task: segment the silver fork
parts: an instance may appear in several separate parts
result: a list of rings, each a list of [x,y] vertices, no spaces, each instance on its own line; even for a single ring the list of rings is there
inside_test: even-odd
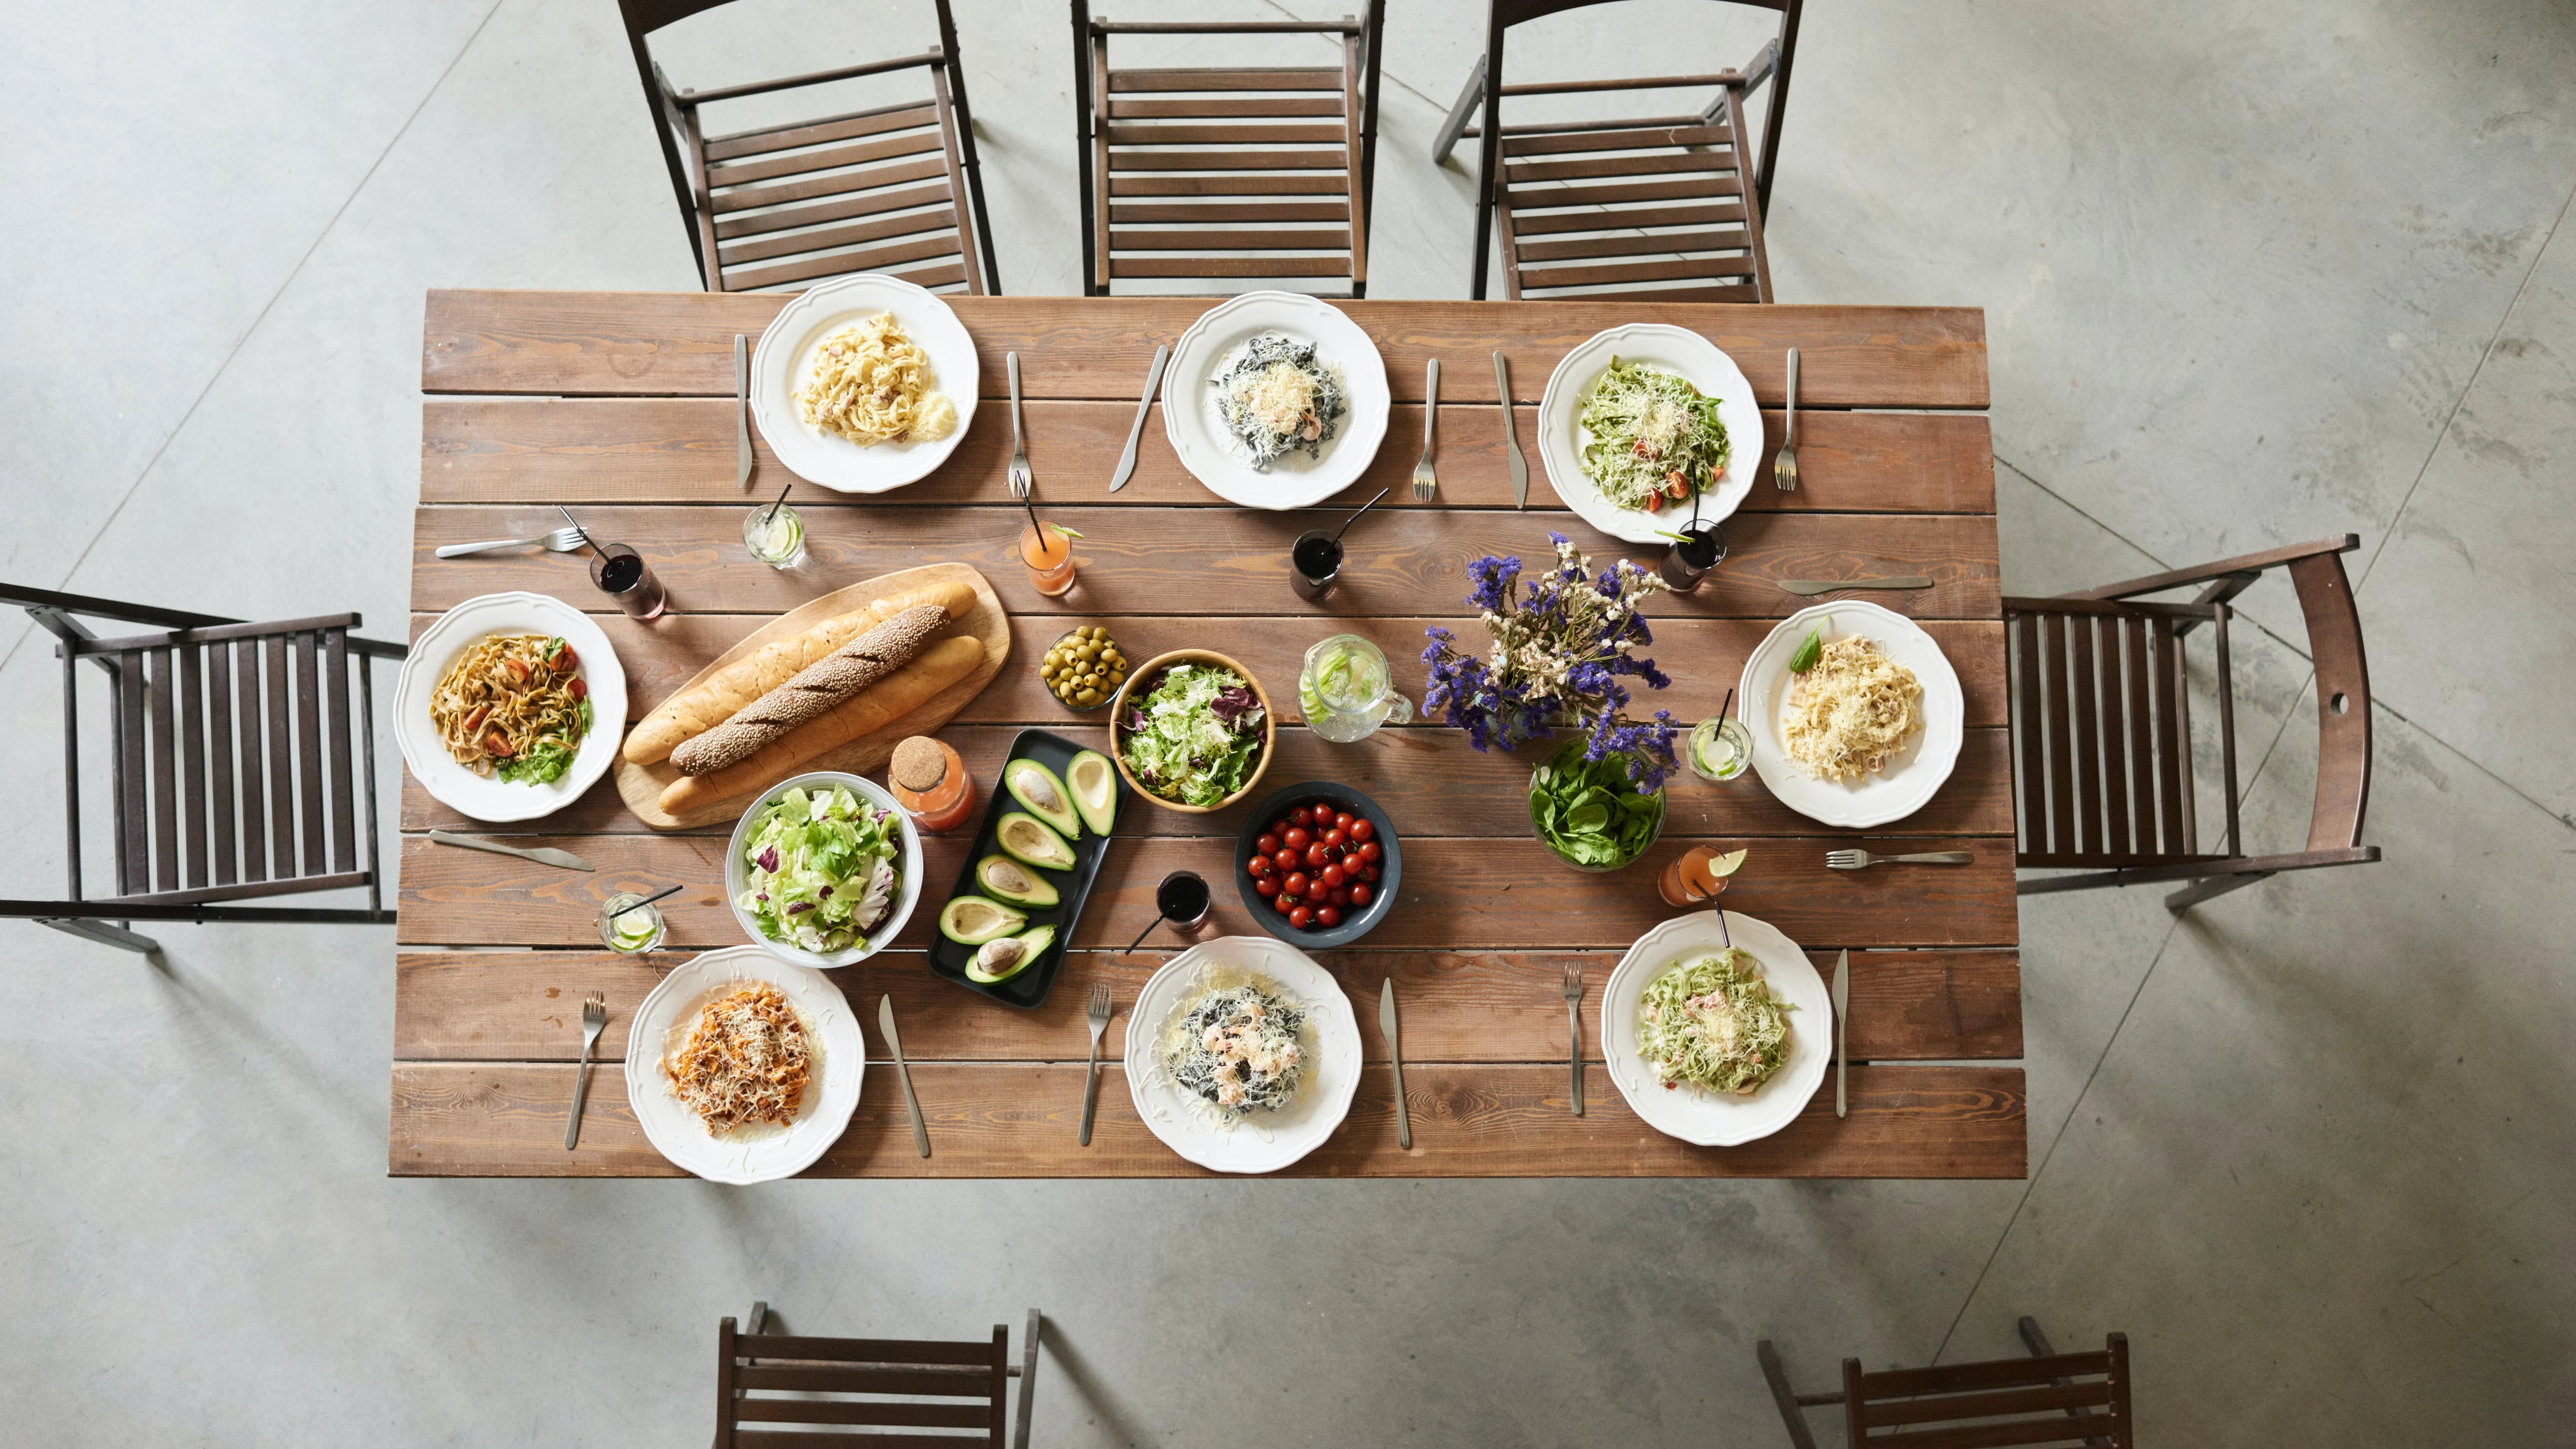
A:
[[[480,552],[537,545],[554,552],[569,552],[583,547],[586,542],[581,530],[575,527],[565,527],[532,537],[482,541],[442,546],[434,551],[437,558],[452,558]]]
[[[1563,995],[1569,1010],[1572,1112],[1577,1116],[1584,1116],[1583,1073],[1581,1052],[1582,1036],[1580,1007],[1584,994],[1583,974],[1580,968],[1569,964],[1563,971]]]
[[[1798,483],[1798,471],[1794,448],[1795,426],[1795,411],[1798,377],[1799,358],[1797,349],[1791,347],[1787,352],[1786,409],[1783,440],[1775,459],[1775,486],[1780,491],[1795,491]]]
[[[1966,851],[1950,851],[1893,855],[1875,855],[1861,849],[1835,849],[1827,852],[1826,863],[1829,868],[1840,870],[1856,870],[1880,863],[1949,864],[1968,864],[1974,861],[1973,853]]]
[[[1093,985],[1088,1004],[1088,1023],[1090,1038],[1090,1057],[1080,1127],[1079,1144],[1087,1147],[1091,1141],[1097,1096],[1099,1056],[1105,1029],[1112,1016],[1111,990],[1105,981]]]
[[[1009,483],[1013,499],[1021,501],[1029,500],[1033,489],[1033,474],[1025,450],[1023,438],[1020,372],[1016,351],[1006,354],[1013,434],[1013,449],[1009,467]]]
[[[580,1068],[567,1126],[565,1148],[569,1151],[576,1147],[586,1099],[587,1078],[591,1052],[604,1027],[607,1017],[603,995],[595,992],[585,1000],[583,1007],[584,1040]]]
[[[1436,495],[1437,482],[1433,464],[1440,363],[1436,357],[1429,360],[1427,369],[1425,430],[1422,455],[1413,472],[1413,497],[1417,503],[1431,503]]]

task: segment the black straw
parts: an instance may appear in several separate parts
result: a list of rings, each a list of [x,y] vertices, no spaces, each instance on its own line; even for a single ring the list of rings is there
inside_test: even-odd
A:
[[[1126,951],[1131,954],[1136,951],[1144,939],[1165,920],[1165,916],[1158,912],[1155,918],[1135,940]]]
[[[1391,486],[1382,488],[1379,493],[1365,503],[1347,519],[1340,530],[1334,535],[1333,542],[1337,547],[1342,536],[1360,515],[1364,513],[1391,490]]]
[[[1726,717],[1731,704],[1735,688],[1730,686],[1723,702],[1718,716],[1722,722]]]
[[[783,503],[794,485],[792,480],[784,489],[767,512],[768,520],[773,522],[776,513]],[[764,527],[769,526],[765,520]]]
[[[595,547],[589,539],[586,530],[562,505],[558,504],[558,512],[562,514],[581,536],[585,544],[591,544]]]
[[[612,913],[608,919],[612,920],[646,905],[678,893],[684,886],[676,885],[634,902]]]

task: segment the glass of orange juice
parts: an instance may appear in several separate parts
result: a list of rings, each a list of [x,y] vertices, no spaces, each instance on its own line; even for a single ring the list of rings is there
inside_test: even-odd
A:
[[[1070,591],[1076,581],[1077,569],[1069,541],[1082,535],[1053,524],[1040,524],[1033,519],[1021,532],[1018,542],[1019,555],[1030,574],[1032,586],[1044,596],[1059,597]]]
[[[1711,846],[1696,846],[1684,852],[1667,865],[1658,882],[1659,895],[1669,906],[1682,907],[1708,903],[1725,890],[1728,878],[1741,866],[1747,854],[1744,849],[1725,854]]]

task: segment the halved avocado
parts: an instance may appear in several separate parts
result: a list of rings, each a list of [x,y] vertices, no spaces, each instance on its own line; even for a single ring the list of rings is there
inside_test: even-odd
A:
[[[1057,929],[1054,925],[1039,925],[1015,936],[997,939],[983,944],[965,967],[969,980],[989,984],[1004,982],[1029,967],[1052,945]]]
[[[1095,834],[1106,836],[1111,833],[1116,818],[1118,777],[1114,767],[1107,757],[1095,751],[1085,750],[1075,755],[1069,763],[1065,777],[1074,803],[1086,824]]]
[[[1018,932],[1026,922],[1025,913],[977,895],[967,894],[952,898],[940,912],[939,927],[944,937],[961,945],[976,946]]]
[[[1025,812],[1013,811],[1002,815],[995,826],[996,842],[1004,853],[1024,864],[1057,871],[1070,870],[1076,863],[1073,851],[1064,839],[1039,818]]]
[[[978,862],[975,875],[980,888],[995,898],[1020,906],[1041,909],[1058,905],[1061,895],[1052,884],[1004,856],[988,854]]]
[[[1011,760],[1006,766],[1003,779],[1010,794],[1069,841],[1081,838],[1081,822],[1063,780],[1041,762],[1023,758]]]

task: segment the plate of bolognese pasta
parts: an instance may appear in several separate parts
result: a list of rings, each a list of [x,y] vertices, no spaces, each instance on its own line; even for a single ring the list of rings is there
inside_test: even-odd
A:
[[[627,709],[624,675],[603,630],[572,606],[551,597],[523,592],[486,595],[467,600],[438,618],[413,644],[395,688],[394,733],[409,771],[435,799],[479,821],[509,822],[546,816],[579,796],[609,770],[617,751]]]

